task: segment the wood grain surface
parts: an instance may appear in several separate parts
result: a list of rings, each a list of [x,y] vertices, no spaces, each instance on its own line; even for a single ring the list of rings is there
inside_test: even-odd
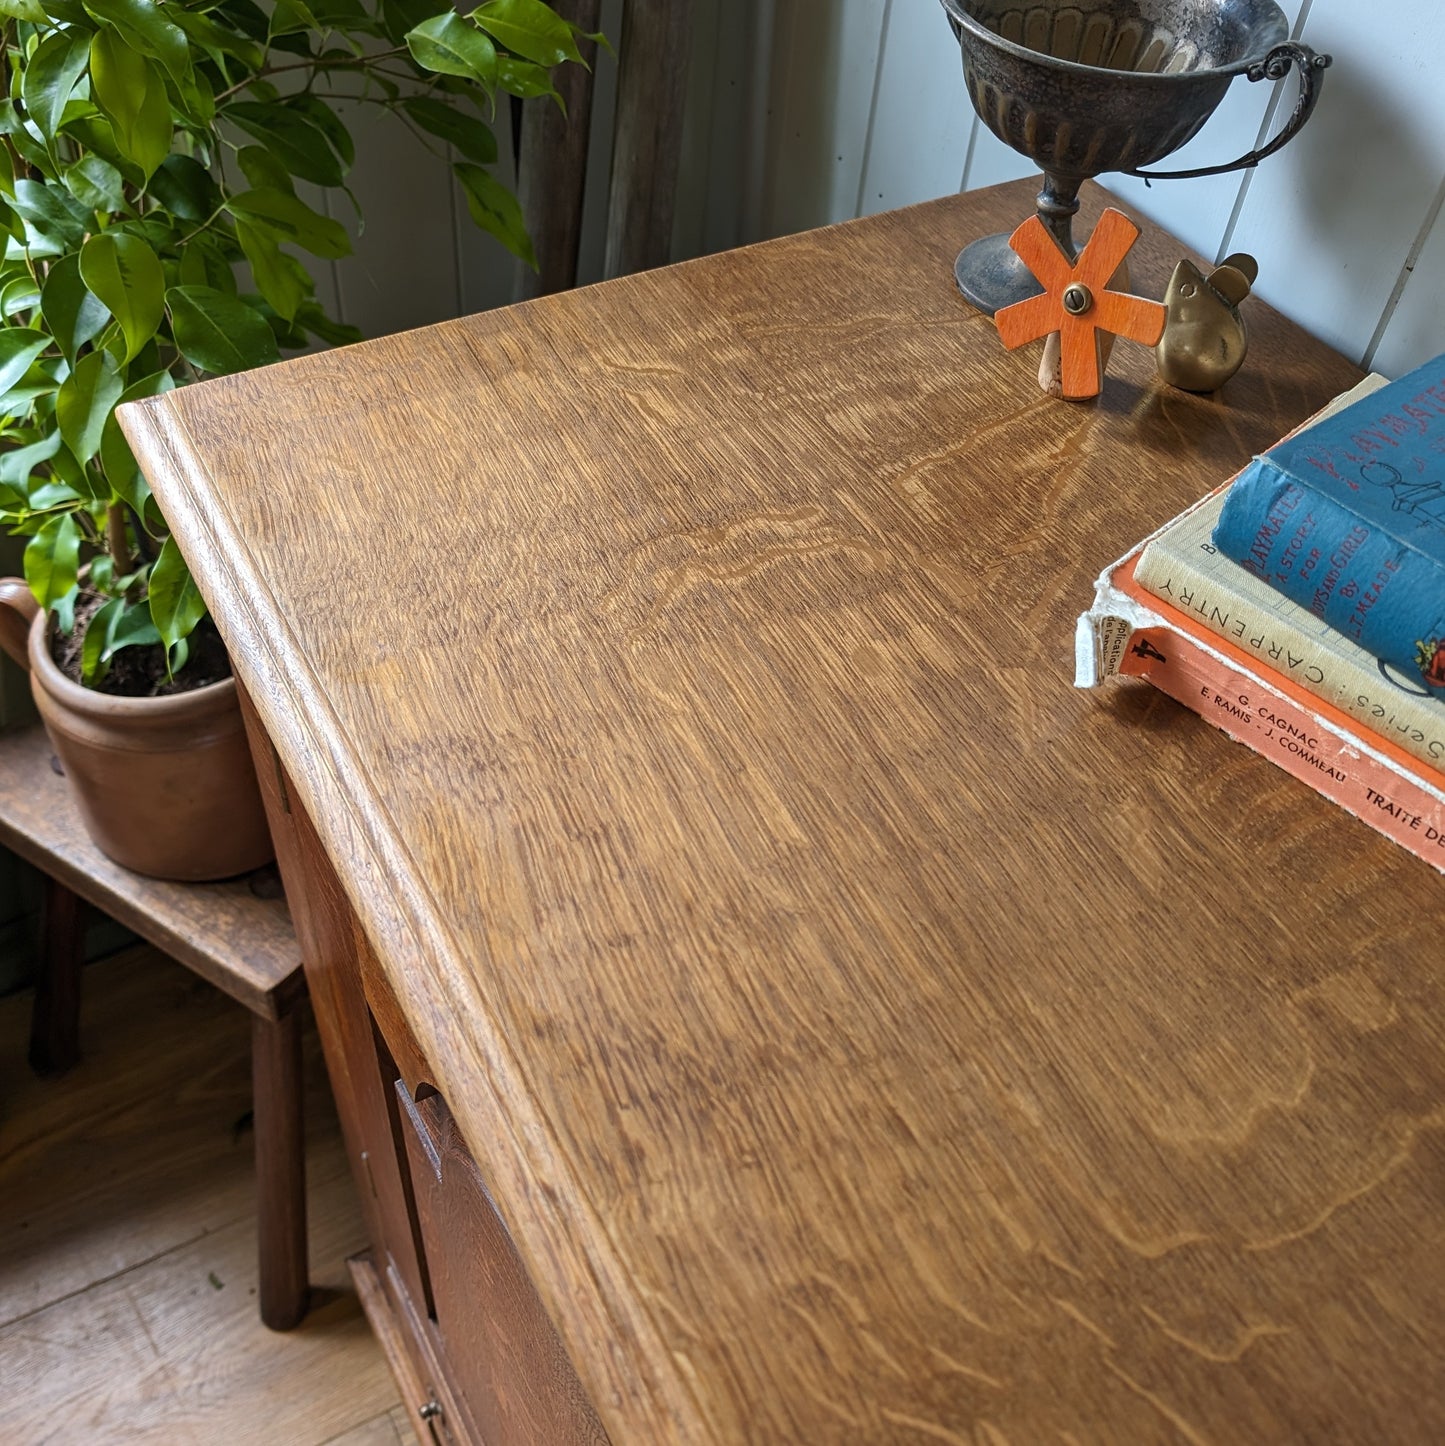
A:
[[[143,877],[116,864],[98,850],[85,830],[66,779],[52,768],[53,749],[42,725],[32,724],[0,734],[0,842],[107,914],[185,964],[259,1017],[274,1020],[305,993],[298,945],[284,898],[259,896],[248,877],[214,883],[175,883]]]
[[[414,1101],[399,1079],[395,1090],[401,1109],[401,1130],[409,1157],[423,1239],[436,1242],[467,1241],[468,1252],[429,1250],[434,1321],[460,1391],[470,1408],[478,1442],[546,1443],[550,1446],[608,1446],[608,1441],[507,1234],[443,1098],[436,1092]]]
[[[146,945],[86,966],[83,1060],[61,1080],[36,1080],[24,1063],[29,998],[22,992],[0,1000],[0,1440],[8,1446],[133,1446],[142,1443],[224,1446],[416,1445],[401,1415],[380,1435],[398,1401],[386,1367],[350,1289],[346,1259],[366,1238],[313,1031],[306,1030],[307,1122],[312,1263],[319,1299],[302,1328],[281,1336],[265,1328],[257,1313],[255,1178],[247,1113],[251,1108],[250,1018],[224,995]]]
[[[254,1159],[249,1132],[238,1126],[251,1106],[249,1020],[229,999],[141,945],[87,967],[80,1067],[59,1080],[35,1080],[25,1066],[27,995],[12,995],[0,1007],[0,1281],[0,1324],[5,1326],[198,1238],[208,1229],[246,1219],[255,1211]],[[255,1256],[247,1263],[247,1284],[254,1284]]]
[[[1147,687],[1084,695],[1070,687],[1072,623],[1101,567],[1358,376],[1346,363],[1253,301],[1249,360],[1218,397],[1185,396],[1156,382],[1150,353],[1121,343],[1097,405],[1069,406],[1039,393],[1029,352],[1008,356],[950,279],[958,246],[1029,214],[1026,183],[947,200],[194,387],[130,408],[125,422],[297,790],[331,855],[505,1220],[613,1441],[1434,1442],[1445,1436],[1439,1340],[1445,1320],[1445,1093],[1437,874]],[[1180,248],[1149,229],[1132,257],[1137,292],[1160,296]],[[1080,235],[1102,205],[1089,188]]]

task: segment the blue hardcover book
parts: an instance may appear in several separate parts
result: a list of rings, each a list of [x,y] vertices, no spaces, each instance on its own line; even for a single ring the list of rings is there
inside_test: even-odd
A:
[[[1305,608],[1356,644],[1434,689],[1445,690],[1445,359],[1443,355],[1325,420],[1286,439],[1255,460],[1232,485],[1212,538],[1219,551]]]

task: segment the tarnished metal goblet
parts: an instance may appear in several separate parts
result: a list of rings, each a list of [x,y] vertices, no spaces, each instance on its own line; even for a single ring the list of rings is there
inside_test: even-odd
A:
[[[980,117],[999,138],[1040,165],[1045,174],[1037,212],[1069,257],[1077,255],[1070,229],[1082,180],[1113,170],[1151,179],[1191,178],[1251,167],[1286,144],[1307,121],[1331,58],[1289,39],[1287,19],[1273,0],[941,0],[960,43],[968,93]],[[1267,145],[1223,165],[1169,173],[1147,169],[1191,140],[1216,108],[1234,77],[1243,73],[1250,81],[1282,79],[1293,65],[1299,73],[1299,96],[1287,123]],[[1006,234],[976,240],[959,254],[954,273],[965,298],[988,314],[1039,292],[1040,286],[1008,245]]]

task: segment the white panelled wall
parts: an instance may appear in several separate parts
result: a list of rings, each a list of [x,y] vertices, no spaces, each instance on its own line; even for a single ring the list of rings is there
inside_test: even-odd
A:
[[[1246,249],[1261,263],[1257,293],[1358,362],[1395,376],[1445,348],[1445,5],[1438,0],[1281,0],[1297,38],[1334,56],[1316,114],[1299,137],[1253,172],[1156,184],[1110,175],[1103,182],[1208,260]],[[1031,174],[1030,164],[996,140],[974,116],[964,93],[959,56],[938,0],[693,0],[694,28],[673,252],[678,259]],[[368,216],[354,259],[336,265],[333,285],[343,317],[373,334],[505,302],[510,294],[510,263],[493,242],[475,233],[452,195],[443,157],[429,155],[395,123],[384,119],[359,133],[355,188]],[[1224,103],[1193,143],[1161,166],[1182,169],[1225,161],[1252,149],[1276,129],[1293,102],[1293,76],[1275,86],[1236,79]],[[581,271],[584,282],[600,278],[616,61],[601,57]],[[604,29],[615,38],[625,20],[626,0],[604,5]]]

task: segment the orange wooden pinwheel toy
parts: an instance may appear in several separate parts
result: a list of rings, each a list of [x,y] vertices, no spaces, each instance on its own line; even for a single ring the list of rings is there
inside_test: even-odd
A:
[[[1167,312],[1163,304],[1106,288],[1141,232],[1120,210],[1107,208],[1075,263],[1071,261],[1036,214],[1020,225],[1008,242],[1044,287],[1044,293],[998,310],[994,321],[1008,350],[1057,332],[1060,338],[1062,394],[1067,399],[1085,399],[1098,395],[1102,386],[1101,330],[1153,347],[1160,341]]]

